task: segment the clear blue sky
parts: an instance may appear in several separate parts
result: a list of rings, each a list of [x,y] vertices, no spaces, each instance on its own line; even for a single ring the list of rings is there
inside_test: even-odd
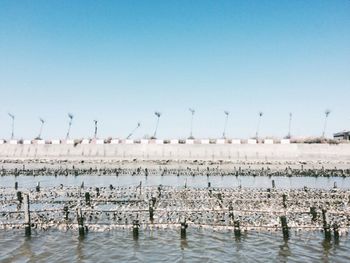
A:
[[[327,132],[329,136],[336,131],[350,128],[349,100],[350,96],[350,0],[303,1],[263,0],[196,1],[164,0],[107,1],[39,0],[31,1],[0,0],[0,137],[6,138],[10,137],[10,121],[7,111],[16,114],[15,134],[17,138],[32,138],[37,135],[40,126],[39,115],[48,121],[43,134],[45,138],[64,137],[68,124],[67,112],[72,112],[75,116],[71,132],[73,137],[87,137],[93,135],[93,119],[99,119],[99,137],[125,137],[139,121],[143,124],[134,136],[139,137],[153,133],[156,119],[153,113],[156,109],[163,114],[160,120],[158,138],[185,137],[189,135],[190,119],[189,106],[196,110],[193,133],[197,137],[221,137],[224,124],[224,109],[231,112],[227,130],[228,137],[252,137],[255,133],[259,110],[264,112],[260,134],[264,136],[284,136],[288,132],[288,112],[293,112],[292,134],[299,136],[306,135],[321,135],[325,108],[331,109]]]

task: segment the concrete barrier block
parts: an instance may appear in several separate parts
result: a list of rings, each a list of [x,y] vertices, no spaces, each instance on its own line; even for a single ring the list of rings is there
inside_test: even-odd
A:
[[[36,140],[36,143],[40,145],[44,145],[45,144],[45,140]]]
[[[274,141],[271,139],[265,139],[264,142],[264,144],[274,144]]]
[[[119,144],[119,139],[112,139],[111,142],[111,144]]]
[[[210,142],[210,140],[208,139],[201,139],[201,144],[209,144]]]
[[[189,144],[194,144],[194,140],[192,139],[186,139],[186,142],[184,143]]]
[[[290,140],[288,139],[282,139],[281,142],[281,144],[290,144]]]
[[[69,145],[73,145],[74,144],[74,140],[70,139],[68,139],[67,141],[66,139],[66,144]]]
[[[102,139],[97,139],[96,142],[96,144],[100,145],[104,144],[104,140]]]
[[[141,139],[140,143],[141,141],[141,144],[149,144],[149,140],[147,139]]]
[[[216,142],[216,144],[225,144],[225,139],[217,139]]]
[[[85,145],[90,143],[90,140],[88,139],[83,139],[82,141],[82,145],[83,143]]]
[[[164,144],[164,141],[161,139],[157,139],[156,142],[156,144]]]
[[[257,144],[257,140],[255,139],[248,139],[247,142],[249,144]]]
[[[232,142],[230,143],[234,144],[238,145],[236,144],[241,144],[241,140],[239,139],[232,139]]]
[[[242,143],[240,139],[232,139],[231,142],[231,144],[241,144]]]
[[[170,142],[170,144],[178,144],[179,142],[179,140],[177,139],[171,139]]]
[[[126,139],[125,142],[125,144],[134,144],[134,140],[130,139]]]
[[[5,140],[1,139],[0,142],[0,144],[4,144],[5,142]]]
[[[11,145],[15,145],[19,142],[16,140],[11,140],[9,142]]]
[[[30,145],[31,144],[31,140],[23,140],[23,144],[26,145]]]
[[[55,144],[56,145],[60,144],[60,140],[54,139],[52,141],[51,139],[51,144]]]

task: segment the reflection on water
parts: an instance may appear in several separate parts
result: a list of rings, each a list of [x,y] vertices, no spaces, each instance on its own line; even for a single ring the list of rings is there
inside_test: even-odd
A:
[[[62,184],[66,186],[80,186],[83,182],[86,187],[100,187],[112,185],[119,186],[138,185],[141,181],[143,186],[165,185],[174,186],[184,186],[185,184],[190,187],[207,187],[209,181],[212,187],[238,187],[240,186],[250,188],[268,188],[272,186],[273,179],[277,188],[302,188],[305,186],[310,188],[329,189],[336,183],[337,187],[343,189],[350,189],[350,177],[343,178],[341,177],[300,177],[273,177],[261,176],[257,177],[251,176],[195,176],[178,176],[174,175],[160,176],[133,176],[129,175],[117,176],[110,176],[82,175],[80,176],[60,176],[56,177],[52,176],[6,176],[0,177],[0,186],[7,187],[14,187],[16,181],[20,187],[35,187],[39,181],[42,187],[58,186]]]
[[[241,239],[235,239],[233,232],[195,229],[189,229],[186,239],[181,239],[179,230],[146,230],[140,231],[139,239],[133,240],[132,231],[118,231],[103,233],[90,233],[82,239],[78,238],[76,233],[70,231],[63,233],[58,231],[34,232],[32,238],[25,238],[22,232],[16,231],[0,231],[0,262],[113,262],[162,262],[166,261],[177,262],[312,262],[350,262],[349,250],[350,245],[347,237],[341,237],[338,244],[332,241],[324,241],[322,233],[313,232],[312,236],[306,233],[292,235],[288,241],[284,240],[280,233],[260,233],[256,232],[242,233]]]

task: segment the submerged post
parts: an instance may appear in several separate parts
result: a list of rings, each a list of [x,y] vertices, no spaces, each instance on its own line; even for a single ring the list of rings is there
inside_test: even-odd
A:
[[[68,210],[68,206],[64,206],[63,211],[64,209],[65,219],[67,221],[68,221],[68,217],[69,211]]]
[[[139,226],[140,228],[139,220],[133,220],[133,236],[134,240],[137,240],[139,236]]]
[[[229,217],[230,223],[231,225],[233,221],[234,223],[234,216],[233,207],[231,203],[229,206]]]
[[[286,216],[282,216],[280,217],[282,229],[283,234],[283,238],[286,239],[290,238],[289,237],[289,229],[287,224],[287,220]]]
[[[334,223],[333,226],[334,236],[334,238],[337,242],[339,239],[339,225],[336,223]]]
[[[38,182],[36,188],[36,192],[40,192],[40,182]]]
[[[272,187],[274,190],[275,186],[275,182],[276,181],[272,180]]]
[[[18,191],[17,194],[17,200],[18,200],[21,205],[23,201],[23,199],[22,192],[20,191]]]
[[[239,220],[235,220],[234,223],[234,234],[236,238],[240,238],[241,236],[240,224]]]
[[[84,224],[84,219],[83,217],[81,208],[78,208],[77,210],[77,214],[78,228],[79,236],[82,237],[85,235]]]
[[[186,230],[188,226],[187,222],[186,224],[186,219],[183,219],[181,223],[180,222],[181,226],[181,239],[186,239]]]
[[[315,222],[317,220],[317,216],[316,207],[310,207],[310,213],[312,217],[312,222]]]
[[[328,242],[331,238],[331,231],[330,226],[328,222],[328,218],[327,211],[324,209],[322,209],[323,228],[324,229],[325,237],[325,238]]]
[[[286,208],[287,208],[287,204],[286,203],[287,199],[287,195],[285,194],[283,194],[282,198],[283,196],[283,201],[282,199],[283,203],[283,207]]]
[[[149,202],[149,212],[150,222],[153,223],[154,221],[154,208],[152,200]]]
[[[25,222],[24,224],[25,228],[25,236],[31,236],[31,228],[30,211],[29,196],[30,195],[26,194],[24,196],[24,204]]]
[[[19,189],[18,188],[18,182],[15,182],[15,190]]]
[[[91,202],[90,204],[90,194],[91,193],[87,192],[85,194],[85,202],[87,206],[90,206]]]

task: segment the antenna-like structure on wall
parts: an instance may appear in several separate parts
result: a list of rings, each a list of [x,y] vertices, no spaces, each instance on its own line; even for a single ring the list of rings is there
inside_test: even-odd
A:
[[[229,111],[224,111],[225,117],[225,121],[223,133],[223,139],[227,138],[226,137],[226,130],[229,114],[230,114]]]
[[[329,109],[326,109],[324,113],[325,115],[324,126],[323,130],[322,137],[326,137],[325,136],[327,125],[327,123],[328,117],[331,112]]]
[[[141,124],[142,123],[138,122],[136,127],[132,130],[126,138],[127,139],[129,139],[134,133],[141,125]]]
[[[190,134],[189,139],[194,139],[193,134],[193,122],[195,111],[193,108],[189,108],[189,110],[191,114],[191,119]]]
[[[261,119],[263,115],[263,113],[261,110],[258,114],[259,118],[258,116],[258,121],[256,133],[256,140],[258,140],[259,136],[260,125],[261,123]]]
[[[290,111],[289,116],[289,121],[288,130],[287,139],[290,139],[291,137],[291,128],[292,118],[292,114]]]
[[[11,140],[14,139],[14,124],[15,116],[13,114],[9,113],[8,114],[12,121],[11,126]]]
[[[68,113],[69,120],[69,124],[68,129],[66,136],[66,139],[69,139],[71,126],[72,125],[72,121],[74,116],[70,113]]]
[[[41,139],[43,127],[45,123],[45,120],[41,118],[39,118],[41,125],[40,123],[40,128],[39,133],[37,137],[38,141],[39,140]]]
[[[93,120],[94,124],[94,139],[98,138],[97,137],[97,133],[98,127],[97,129],[98,121],[97,120]]]
[[[156,111],[156,112],[153,113],[156,115],[157,119],[156,126],[152,139],[156,139],[157,129],[158,129],[159,121],[161,114],[161,113]]]

